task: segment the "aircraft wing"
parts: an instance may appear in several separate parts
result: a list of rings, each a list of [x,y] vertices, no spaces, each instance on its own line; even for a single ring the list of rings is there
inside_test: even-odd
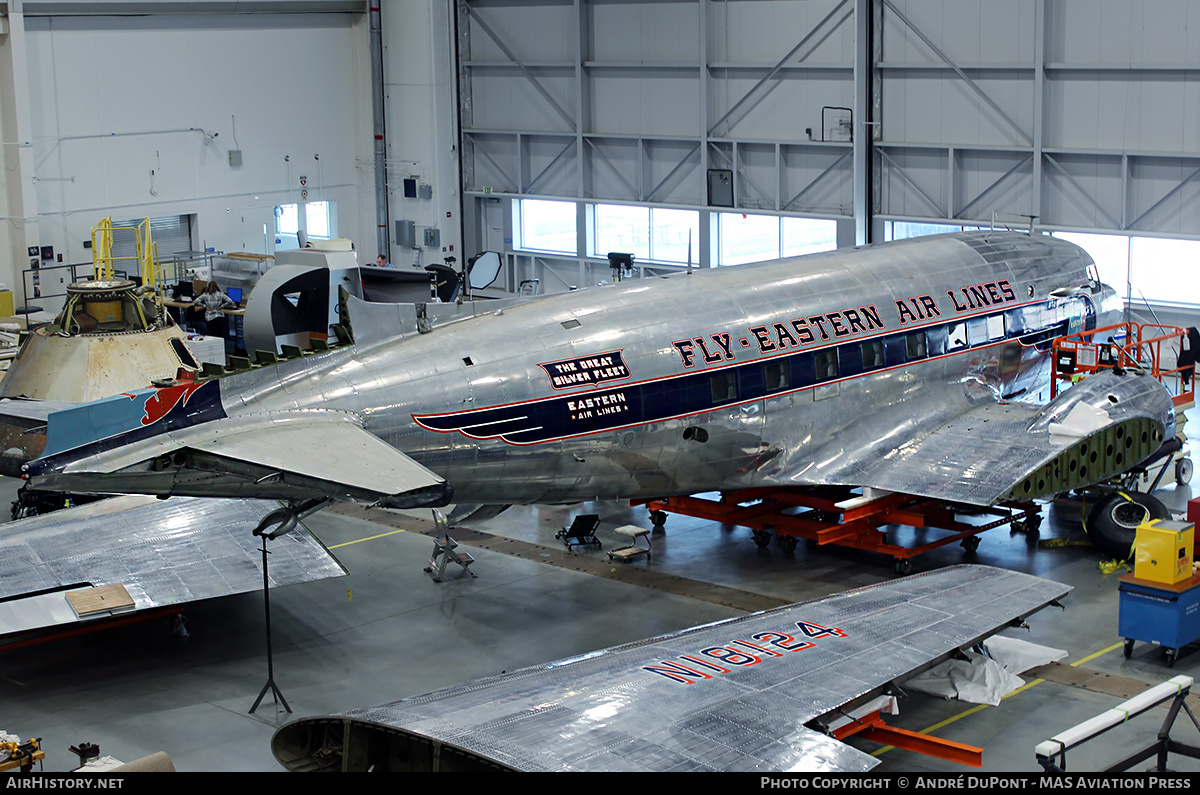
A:
[[[584,655],[337,716],[304,718],[278,729],[272,743],[277,760],[292,770],[397,770],[401,758],[413,770],[476,770],[487,766],[523,770],[668,771],[864,771],[879,761],[810,727],[823,715],[919,672],[1067,594],[1069,587],[1024,574],[981,566],[957,566]]]
[[[794,439],[766,466],[781,485],[861,485],[973,505],[990,505],[1006,499],[1031,499],[1058,493],[1100,481],[1126,471],[1158,450],[1174,433],[1174,407],[1168,394],[1151,376],[1102,373],[1073,386],[1047,406],[996,402],[993,396],[964,400],[955,410],[918,418],[893,416],[884,411],[870,417],[855,418],[835,449],[813,451]]]
[[[140,495],[116,497],[6,524],[0,538],[0,634],[77,624],[96,619],[227,595],[260,590],[263,586],[260,541],[251,534],[261,517],[278,506],[276,502],[241,499],[173,498],[165,501]],[[272,587],[343,576],[346,570],[303,525],[271,543],[269,573]],[[81,604],[93,595],[114,607],[78,613],[68,594]],[[105,586],[122,586],[125,593],[113,599],[113,588],[98,591]]]
[[[119,445],[106,445],[102,440],[87,447],[88,452],[73,458],[44,477],[34,479],[39,489],[81,493],[152,493],[191,496],[210,495],[275,499],[307,499],[315,495],[379,503],[392,507],[412,507],[430,501],[440,501],[450,490],[443,479],[366,430],[357,416],[342,410],[274,411],[259,415],[224,417],[210,422],[175,428]]]

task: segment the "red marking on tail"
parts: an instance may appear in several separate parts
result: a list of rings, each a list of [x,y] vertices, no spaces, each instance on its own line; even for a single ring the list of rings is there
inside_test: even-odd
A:
[[[145,413],[141,420],[143,426],[149,425],[161,419],[181,403],[185,404],[192,393],[202,385],[197,383],[190,383],[171,387],[160,388],[145,401],[144,407]]]

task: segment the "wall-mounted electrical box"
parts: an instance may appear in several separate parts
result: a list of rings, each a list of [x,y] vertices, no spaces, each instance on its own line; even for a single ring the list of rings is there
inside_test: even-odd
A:
[[[416,248],[415,221],[396,220],[395,223],[395,241],[398,246],[409,248]]]
[[[243,165],[242,150],[238,149],[228,150],[228,163],[230,167],[239,167]]]
[[[431,227],[424,230],[424,243],[426,247],[436,247],[440,246],[440,232],[437,228]]]

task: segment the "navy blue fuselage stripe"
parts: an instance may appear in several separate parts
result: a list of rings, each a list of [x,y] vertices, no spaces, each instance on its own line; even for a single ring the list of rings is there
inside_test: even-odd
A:
[[[1040,321],[1041,313],[1058,302],[1046,301],[986,314],[957,318],[952,321],[905,329],[846,344],[796,352],[625,386],[614,386],[504,406],[443,415],[414,415],[414,420],[427,429],[442,432],[460,431],[473,438],[500,438],[511,444],[533,444],[634,425],[647,424],[806,389],[820,384],[1018,339],[1028,347],[1067,333],[1068,319],[1044,327]],[[993,338],[974,339],[981,332],[987,337],[987,318],[1004,318],[1004,334]],[[923,334],[924,350],[911,336]],[[960,345],[954,345],[949,336],[962,337]],[[918,350],[910,356],[913,344]]]

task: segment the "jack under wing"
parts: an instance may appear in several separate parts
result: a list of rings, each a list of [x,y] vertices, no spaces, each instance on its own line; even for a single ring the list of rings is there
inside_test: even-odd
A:
[[[279,728],[271,742],[276,758],[289,770],[396,771],[563,770],[620,771],[866,771],[879,763],[874,757],[830,737],[824,716],[925,670],[1066,595],[1071,587],[1024,574],[981,566],[957,566],[521,670],[342,715],[304,718]]]

